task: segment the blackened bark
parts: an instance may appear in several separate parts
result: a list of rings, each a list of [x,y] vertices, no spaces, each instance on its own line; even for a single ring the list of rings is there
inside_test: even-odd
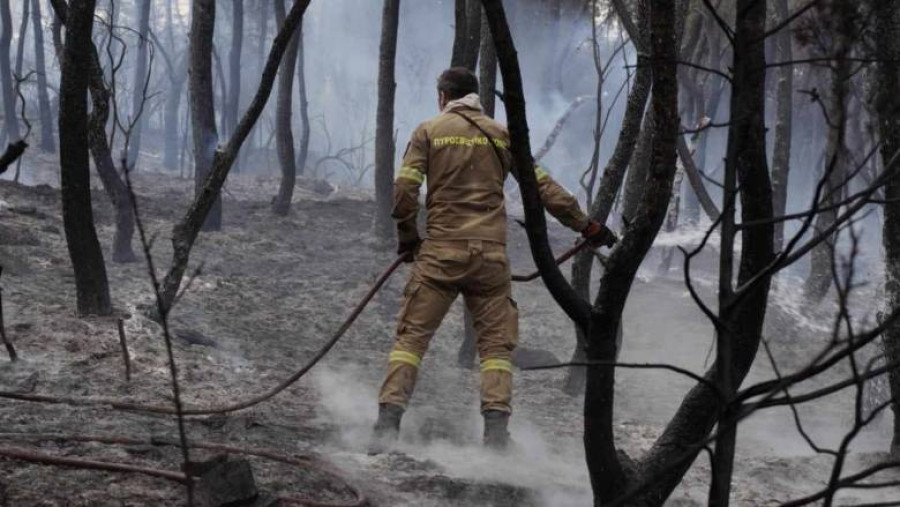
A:
[[[163,303],[166,308],[170,308],[177,294],[189,260],[191,248],[200,232],[203,224],[213,208],[240,148],[247,138],[261,114],[272,91],[281,61],[294,34],[302,23],[302,19],[310,0],[297,0],[293,5],[275,39],[266,61],[259,87],[250,104],[239,122],[233,134],[223,146],[212,153],[212,164],[207,176],[185,216],[176,224],[172,236],[173,256],[170,268],[163,282]],[[206,52],[205,75],[210,76],[210,52]],[[197,12],[196,8],[194,14],[196,20]],[[207,88],[211,91],[211,82]]]
[[[477,70],[477,66],[479,54],[481,47],[481,41],[482,9],[480,0],[466,0],[466,9],[465,42],[461,65],[474,72]]]
[[[773,203],[775,216],[782,216],[786,214],[787,193],[789,178],[793,123],[793,84],[794,66],[785,66],[777,70],[777,108],[772,169]],[[776,37],[778,61],[788,62],[793,60],[793,39],[791,30],[784,29]],[[776,252],[781,251],[784,238],[784,222],[778,222],[775,226],[775,236],[774,243]],[[779,20],[785,20],[789,15],[788,4],[787,0],[775,0],[774,5]]]
[[[878,128],[881,139],[881,154],[885,171],[897,172],[900,149],[900,96],[897,92],[900,87],[900,8],[894,0],[875,0],[875,37],[876,55],[880,62],[876,68],[876,107]],[[896,313],[900,307],[900,177],[889,178],[884,190],[886,202],[884,206],[883,241],[885,252],[885,314]],[[890,394],[894,401],[892,406],[894,421],[891,451],[893,455],[900,456],[900,368],[896,368],[889,373]],[[900,321],[894,320],[882,338],[885,351],[885,361],[889,364],[900,364]]]
[[[131,121],[135,122],[129,140],[128,167],[132,168],[136,165],[140,151],[143,128],[146,122],[146,115],[140,112],[145,109],[146,96],[145,95],[144,84],[148,79],[148,63],[149,27],[151,0],[135,0],[135,7],[137,11],[136,16],[138,23],[137,31],[139,39],[138,44],[134,78],[132,82],[132,88]]]
[[[734,76],[731,109],[732,118],[727,151],[720,258],[719,311],[726,325],[717,329],[717,358],[713,377],[728,402],[733,397],[752,365],[760,342],[767,305],[770,280],[766,279],[741,300],[737,300],[733,290],[731,257],[734,253],[734,223],[735,207],[728,196],[739,190],[743,223],[770,221],[773,215],[772,186],[767,164],[765,114],[765,44],[764,39],[767,2],[763,0],[739,0],[737,4],[736,32],[734,42]],[[713,475],[709,496],[710,506],[725,507],[729,504],[737,431],[737,407],[721,404],[718,410],[719,434],[712,459]],[[737,285],[742,285],[765,269],[774,256],[774,226],[770,223],[742,229],[742,246]]]
[[[62,22],[57,11],[58,5],[62,4],[61,2],[51,3],[51,5],[55,12],[52,23],[51,28],[52,41],[54,48],[54,52],[57,60],[57,64],[61,66],[63,49],[62,34]]]
[[[734,60],[732,66],[734,73],[726,167],[736,180],[734,184],[740,188],[741,222],[770,222],[772,215],[772,197],[765,146],[765,59],[763,43],[766,2],[758,0],[739,0],[735,9],[739,14],[736,25]],[[649,504],[659,504],[670,495],[692,463],[699,451],[695,444],[706,438],[722,415],[721,405],[715,393],[707,386],[698,383],[687,395],[673,418],[641,463],[645,482],[649,486],[644,495]],[[731,393],[740,386],[754,360],[759,345],[769,291],[769,280],[765,279],[737,303],[729,296],[732,276],[729,266],[722,266],[720,274],[728,288],[720,297],[723,304],[719,310],[726,327],[734,332],[718,342],[727,345],[718,351],[716,364],[706,374],[707,379],[721,381],[721,369],[727,372]],[[773,226],[768,223],[742,229],[742,248],[737,285],[742,285],[758,274],[773,259]],[[726,459],[734,438],[734,431],[723,431],[716,453],[717,464]],[[734,224],[734,206],[726,205],[723,209],[723,232],[727,223]],[[733,236],[723,233],[722,248],[734,252]],[[726,489],[719,487],[712,496],[720,500]],[[729,419],[721,423],[726,428],[734,421]],[[731,358],[727,364],[722,362],[726,356]]]
[[[131,245],[135,229],[135,223],[131,198],[131,193],[117,171],[112,156],[105,130],[109,117],[111,94],[105,83],[102,66],[96,46],[91,42],[90,46],[88,76],[88,89],[90,94],[92,107],[87,124],[88,145],[99,177],[106,192],[116,211],[116,227],[113,240],[112,257],[113,262],[125,263],[137,261]],[[68,17],[68,10],[64,2],[55,1],[51,4],[56,12],[55,19],[64,25]]]
[[[111,95],[105,84],[102,67],[95,47],[92,46],[89,86],[92,107],[88,122],[88,140],[96,171],[106,192],[116,211],[116,227],[113,240],[112,253],[112,261],[120,263],[133,262],[137,260],[132,247],[132,241],[135,230],[135,224],[131,197],[131,193],[117,171],[106,134],[106,127],[109,117]]]
[[[2,91],[3,109],[6,113],[4,116],[8,143],[13,144],[21,139],[17,116],[14,112],[15,108],[14,78],[12,74],[10,59],[12,32],[12,21],[9,0],[0,0],[0,23],[2,30],[0,34],[0,82],[0,87]]]
[[[204,187],[204,183],[210,171],[214,155],[219,141],[215,121],[212,67],[213,40],[215,21],[216,0],[193,0],[192,16],[190,34],[190,66],[189,79],[191,120],[194,146],[195,184],[195,192],[198,197]],[[217,188],[213,203],[203,225],[203,231],[217,231],[221,229],[222,221],[222,206],[221,197]]]
[[[297,68],[298,94],[301,125],[302,129],[299,152],[297,158],[297,170],[300,175],[304,174],[309,152],[309,147],[311,136],[311,127],[310,123],[305,70],[305,47],[303,26],[298,27],[298,35]]]
[[[232,36],[229,57],[229,73],[228,96],[224,112],[225,116],[223,136],[229,136],[237,123],[241,86],[241,55],[243,44],[244,0],[232,0]]]
[[[43,29],[41,14],[40,0],[30,0],[32,5],[31,14],[32,18],[35,61],[35,67],[37,78],[37,89],[40,120],[41,140],[40,147],[44,152],[55,153],[55,145],[52,115],[48,91],[45,56]]]
[[[396,88],[395,71],[399,18],[400,0],[384,0],[382,15],[381,37],[379,53],[378,96],[375,141],[375,173],[376,211],[374,223],[374,232],[379,239],[387,241],[393,237],[393,222],[391,215],[393,196],[393,184],[395,145],[393,132],[395,93]]]
[[[296,164],[292,123],[293,87],[298,48],[299,32],[292,36],[279,71],[276,104],[276,149],[282,174],[278,193],[273,201],[272,208],[273,213],[280,216],[286,216],[290,210],[296,179]],[[283,26],[285,18],[285,8],[282,0],[275,0],[274,5],[276,23],[279,27]]]
[[[595,300],[589,336],[588,359],[594,361],[613,361],[616,353],[615,338],[627,297],[639,266],[649,250],[665,219],[671,197],[676,165],[676,140],[679,132],[677,69],[676,2],[672,0],[650,0],[651,26],[650,46],[653,96],[651,104],[652,130],[649,162],[637,211],[630,218],[631,224],[617,247],[611,251]],[[614,372],[613,368],[589,368],[585,396],[585,448],[596,504],[605,503],[624,493],[629,483],[617,454],[613,438]]]
[[[88,78],[91,65],[92,43],[91,38],[95,4],[93,0],[72,0],[68,10],[68,17],[61,70],[59,127],[62,207],[65,233],[75,275],[77,306],[78,312],[83,315],[93,314],[106,315],[112,311],[107,277],[101,249],[94,226],[91,199],[88,144],[87,101]]]
[[[653,137],[655,130],[655,121],[653,109],[648,109],[644,115],[644,119],[635,150],[636,154],[631,160],[623,193],[623,218],[627,221],[632,221],[640,211],[640,200],[651,161],[651,148],[653,144]]]
[[[468,33],[466,29],[467,17],[467,0],[455,0],[454,7],[454,40],[452,48],[451,63],[451,67],[463,66],[465,60],[466,38]]]
[[[7,146],[6,150],[0,156],[0,175],[6,172],[6,170],[22,156],[28,147],[28,145],[25,141],[21,140]]]
[[[493,118],[495,114],[495,108],[496,100],[495,93],[497,74],[497,57],[493,41],[488,24],[485,19],[482,24],[481,43],[479,62],[479,94],[485,114]]]

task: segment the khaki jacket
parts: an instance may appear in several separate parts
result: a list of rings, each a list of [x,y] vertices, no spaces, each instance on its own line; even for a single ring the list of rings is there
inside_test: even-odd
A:
[[[418,238],[416,219],[418,213],[420,188],[423,182],[427,182],[427,238],[437,240],[482,240],[506,243],[506,214],[503,189],[511,164],[508,129],[482,113],[479,95],[471,94],[447,105],[440,115],[419,125],[412,135],[394,184],[393,218],[397,221],[399,241],[404,242]],[[539,167],[535,169],[541,198],[546,209],[564,225],[580,233],[590,221],[580,208],[575,198]],[[491,136],[505,160],[501,163],[486,136],[454,111],[464,114]]]

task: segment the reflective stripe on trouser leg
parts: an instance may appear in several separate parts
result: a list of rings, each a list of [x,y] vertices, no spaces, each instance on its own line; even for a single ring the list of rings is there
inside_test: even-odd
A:
[[[440,273],[439,269],[431,267],[426,259],[417,259],[413,273],[404,291],[404,299],[399,316],[395,343],[389,358],[389,368],[379,396],[379,402],[406,406],[414,390],[421,359],[426,352],[431,338],[456,296],[456,291],[452,289],[443,290],[437,286],[426,282],[432,278],[433,272]]]
[[[511,413],[512,385],[512,365],[510,358],[518,337],[518,314],[515,303],[510,297],[504,295],[497,297],[471,297],[471,306],[475,308],[476,331],[478,335],[478,347],[481,358],[481,411],[496,410]]]
[[[405,408],[413,392],[417,378],[418,368],[422,358],[412,353],[395,349],[390,355],[388,372],[382,386],[379,398],[379,403],[383,403],[398,405]]]
[[[496,410],[506,412],[511,412],[512,385],[512,364],[508,359],[490,358],[482,360],[481,367],[481,411]]]

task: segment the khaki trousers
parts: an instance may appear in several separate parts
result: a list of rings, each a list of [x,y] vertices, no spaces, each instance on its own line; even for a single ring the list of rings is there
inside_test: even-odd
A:
[[[389,360],[389,368],[379,396],[379,402],[406,407],[414,389],[420,363],[435,332],[458,294],[462,293],[465,303],[473,316],[476,335],[476,346],[481,360],[481,409],[509,412],[512,393],[512,365],[510,357],[518,338],[518,315],[516,305],[511,297],[509,264],[503,243],[478,240],[426,240],[421,246],[404,292],[404,298],[398,319],[396,338]]]

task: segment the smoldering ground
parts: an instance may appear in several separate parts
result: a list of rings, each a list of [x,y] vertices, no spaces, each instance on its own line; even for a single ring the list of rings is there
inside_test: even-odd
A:
[[[188,437],[320,455],[338,467],[342,476],[381,505],[586,505],[590,496],[583,454],[581,400],[561,394],[564,371],[517,372],[512,430],[519,447],[510,457],[494,457],[479,446],[478,373],[455,364],[462,333],[461,306],[454,305],[426,355],[398,453],[371,458],[364,446],[377,410],[375,394],[384,372],[406,273],[403,269],[385,287],[335,349],[310,376],[268,403],[228,416],[190,419]],[[215,340],[216,347],[175,341],[187,405],[208,406],[250,397],[277,383],[303,364],[326,339],[393,256],[375,247],[368,235],[372,203],[364,192],[346,189],[325,198],[301,189],[292,215],[272,221],[267,212],[271,187],[250,176],[237,176],[228,187],[225,231],[202,239],[196,258],[205,269],[173,313],[174,332],[191,329]],[[142,264],[110,267],[114,302],[128,313],[126,329],[135,362],[132,383],[124,382],[115,322],[105,319],[78,320],[67,301],[73,284],[66,272],[66,248],[61,233],[56,189],[0,185],[4,223],[18,231],[42,231],[31,244],[3,244],[5,323],[23,361],[0,366],[0,385],[25,392],[120,398],[159,404],[168,383],[159,329],[137,308],[149,302],[146,273]],[[659,249],[648,258],[626,308],[622,361],[667,362],[699,372],[707,364],[713,330],[686,292],[679,269],[659,275]],[[827,476],[830,459],[814,455],[796,432],[790,412],[775,409],[753,417],[740,428],[735,494],[741,506],[792,499],[814,490]],[[85,472],[59,471],[50,476],[39,466],[2,462],[3,480],[10,502],[104,502],[109,496],[140,506],[181,499],[180,489],[150,479]],[[624,450],[636,454],[648,448],[693,382],[670,373],[622,370],[617,374],[617,439]],[[173,436],[171,420],[95,408],[6,403],[0,409],[0,425],[8,432],[88,430],[108,434]],[[772,300],[766,333],[785,372],[804,364],[828,336],[828,320],[798,305],[799,292],[786,278]],[[574,349],[573,328],[539,282],[513,286],[521,317],[520,346],[549,351],[564,361]],[[159,235],[153,253],[161,259],[168,255],[171,219],[191,194],[182,181],[139,172],[134,176],[150,232]],[[851,424],[852,393],[842,392],[800,410],[806,426],[821,444],[832,444]],[[112,456],[177,468],[178,453],[158,450],[120,451],[99,446],[54,444],[55,452],[91,456]],[[253,462],[259,482],[271,490],[317,494],[289,469]],[[862,434],[852,456],[852,467],[875,460],[889,437],[888,416]],[[685,505],[703,505],[709,476],[705,458],[700,458],[672,500]],[[508,249],[515,273],[533,270],[526,238],[518,225],[510,224]],[[109,244],[115,217],[109,205],[99,201],[96,210],[102,243]],[[703,297],[713,297],[713,278],[701,258],[695,275]],[[890,501],[892,492],[843,492],[841,503],[872,501],[875,495]],[[550,230],[556,252],[570,247],[574,237],[554,223]],[[860,321],[870,312],[871,285],[852,301]],[[748,382],[773,377],[762,355]],[[52,180],[52,160],[28,168],[41,178]],[[36,208],[23,214],[14,209]]]
[[[329,178],[336,190],[317,191],[314,184],[297,189],[294,212],[285,219],[272,219],[267,207],[277,185],[274,155],[253,158],[229,178],[225,193],[225,232],[203,236],[194,257],[205,269],[172,317],[176,329],[210,337],[214,345],[176,342],[188,404],[203,405],[243,399],[280,380],[306,361],[393,256],[368,236],[373,206],[368,188],[374,112],[379,10],[377,2],[337,0],[312,3],[305,32],[313,134],[310,168],[313,178]],[[502,458],[480,449],[476,372],[456,367],[456,350],[462,334],[460,306],[456,304],[430,349],[397,454],[369,458],[363,451],[376,410],[375,393],[385,365],[405,271],[392,280],[334,352],[313,375],[268,404],[229,416],[193,419],[189,424],[189,438],[231,441],[292,452],[319,453],[339,466],[344,477],[382,505],[587,505],[590,499],[581,440],[581,400],[561,394],[563,371],[518,372],[513,430],[518,449]],[[3,234],[4,293],[9,329],[24,361],[0,368],[2,387],[25,391],[170,402],[159,328],[141,315],[150,298],[144,265],[110,265],[114,299],[124,318],[135,364],[134,381],[124,383],[114,323],[108,319],[78,319],[71,313],[73,286],[61,230],[58,193],[52,188],[3,185],[1,214],[14,234]],[[708,363],[713,332],[682,284],[679,253],[670,272],[659,274],[659,248],[646,262],[626,311],[623,361],[670,362],[699,373]],[[756,414],[740,428],[735,497],[742,506],[792,499],[820,487],[831,462],[814,454],[796,432],[792,415],[783,409]],[[538,146],[571,101],[596,91],[589,50],[583,44],[590,34],[589,24],[566,15],[561,20],[574,49],[562,60],[538,20],[521,18],[513,23],[523,60],[534,146]],[[452,1],[402,3],[400,52],[398,56],[397,158],[413,127],[436,112],[433,78],[448,63],[452,38]],[[41,467],[2,462],[4,493],[11,503],[98,504],[114,501],[140,505],[176,503],[183,497],[179,488],[147,479],[68,471],[49,474]],[[617,432],[621,448],[635,454],[647,449],[693,382],[664,372],[620,371],[617,386]],[[163,123],[151,113],[135,180],[141,209],[153,235],[157,259],[169,259],[171,226],[189,203],[191,182],[159,169]],[[9,403],[0,408],[0,424],[7,431],[92,429],[101,432],[172,436],[173,422],[101,409],[50,407]],[[767,335],[787,371],[805,363],[830,335],[831,306],[812,311],[801,304],[797,281],[789,276],[780,279],[771,304]],[[539,283],[515,287],[522,317],[522,345],[552,352],[563,361],[574,349],[573,328]],[[573,191],[592,149],[593,109],[589,105],[576,111],[545,163]],[[819,443],[832,445],[850,425],[851,394],[844,391],[800,410],[806,428]],[[83,456],[107,455],[175,469],[177,454],[148,448],[133,450],[53,443],[44,450]],[[889,439],[887,416],[859,437],[850,468],[876,460]],[[260,483],[272,490],[317,493],[316,487],[285,470],[254,462]],[[697,506],[705,502],[709,473],[702,457],[671,502]],[[58,185],[57,158],[36,153],[23,163],[23,182]],[[870,320],[879,271],[867,270],[867,285],[853,301],[858,321]],[[114,214],[94,181],[95,204],[102,245],[110,244]],[[714,237],[710,256],[699,258],[694,280],[708,301],[713,301]],[[523,232],[512,224],[510,251],[517,272],[533,269]],[[318,160],[338,149],[364,144],[355,172]],[[693,246],[703,234],[703,226],[659,237],[657,247]],[[843,492],[841,503],[894,501],[893,492]],[[628,50],[607,78],[610,89],[623,85],[635,55]],[[622,102],[614,109],[601,148],[601,166],[612,150]],[[810,188],[799,178],[787,211],[807,206]],[[557,252],[570,246],[573,236],[554,225],[551,231]],[[722,159],[724,130],[713,132],[709,160]],[[244,104],[257,83],[251,60],[243,77]],[[761,354],[749,382],[770,378],[773,373]],[[231,37],[223,15],[216,30],[222,48]],[[813,148],[795,151],[795,162],[808,167]],[[618,40],[613,32],[602,44],[603,57],[609,57]],[[877,258],[877,233],[867,236],[866,254]],[[265,154],[266,128],[250,144]],[[541,90],[547,78],[563,83],[550,92]],[[30,230],[35,241],[11,241]],[[130,53],[121,74],[125,80],[133,61]],[[120,22],[127,27],[132,13],[124,9]],[[168,91],[154,80],[153,94]],[[716,162],[708,172],[716,179]]]

